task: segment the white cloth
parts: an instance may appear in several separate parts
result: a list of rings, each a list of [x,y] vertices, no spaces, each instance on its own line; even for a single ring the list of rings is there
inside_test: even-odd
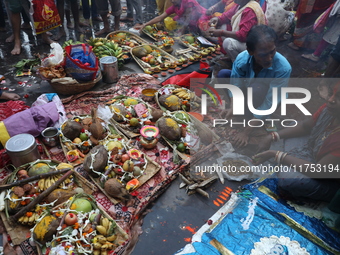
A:
[[[238,54],[243,51],[246,50],[246,43],[241,42],[235,39],[230,38],[226,38],[223,42],[223,47],[229,57],[231,58],[232,62],[234,62]]]

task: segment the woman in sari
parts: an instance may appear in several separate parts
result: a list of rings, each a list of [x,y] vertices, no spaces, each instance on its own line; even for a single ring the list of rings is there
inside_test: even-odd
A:
[[[317,18],[328,8],[336,1],[334,0],[300,0],[297,10],[296,15],[297,20],[296,25],[293,36],[293,41],[287,45],[294,50],[298,50],[301,48],[315,49],[318,45],[322,38],[322,34],[314,33],[313,28],[314,23]]]
[[[260,5],[256,1],[250,0],[233,0],[237,4],[227,12],[224,12],[220,17],[216,17],[212,18],[209,22],[211,27],[209,30],[210,36],[214,37],[218,37],[219,42],[221,43],[224,50],[233,62],[235,60],[238,54],[246,49],[246,45],[245,43],[247,35],[251,28],[256,25],[266,25],[266,19],[263,11]],[[214,27],[224,25],[222,24],[226,24],[226,30],[222,28],[221,29],[217,29]]]
[[[136,28],[137,29],[143,30],[145,26],[152,25],[162,21],[167,17],[173,14],[177,15],[173,18],[179,25],[183,27],[183,31],[187,26],[190,31],[197,32],[197,28],[199,19],[206,19],[205,13],[206,9],[199,4],[196,0],[172,0],[172,6],[168,8],[165,12],[160,15]]]
[[[310,118],[301,122],[296,126],[283,129],[277,132],[273,132],[264,139],[262,144],[264,145],[271,141],[277,141],[283,138],[289,138],[303,136],[309,134],[308,142],[304,146],[293,149],[287,153],[273,150],[268,150],[253,156],[254,164],[260,164],[272,158],[279,164],[290,166],[290,172],[278,172],[278,187],[281,194],[298,199],[304,198],[330,202],[340,187],[339,178],[340,171],[335,170],[340,168],[340,83],[333,86],[324,84],[320,85],[318,89],[321,97],[326,100],[326,104],[322,105],[316,113]]]

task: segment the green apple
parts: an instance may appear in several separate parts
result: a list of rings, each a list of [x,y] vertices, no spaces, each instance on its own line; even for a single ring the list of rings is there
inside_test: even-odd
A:
[[[92,207],[91,203],[86,199],[79,198],[77,199],[72,203],[71,207],[73,210],[73,207],[76,211],[81,212],[88,212],[92,211],[93,208]]]
[[[80,137],[81,141],[85,141],[88,140],[88,135],[85,133],[80,133],[79,139]]]

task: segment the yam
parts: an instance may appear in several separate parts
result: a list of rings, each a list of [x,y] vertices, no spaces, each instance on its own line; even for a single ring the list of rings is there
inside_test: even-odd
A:
[[[152,108],[151,114],[152,116],[152,121],[155,122],[163,116],[163,111],[159,109]]]
[[[175,95],[161,95],[158,100],[161,106],[162,106],[168,110],[171,111],[176,111],[181,109],[181,99]]]
[[[77,193],[74,191],[67,190],[61,189],[56,189],[50,193],[47,197],[46,199],[47,203],[51,203],[56,200],[55,205],[58,205],[65,202],[71,197],[75,195]]]
[[[161,117],[157,122],[157,127],[159,128],[160,134],[168,139],[173,141],[180,140],[182,132],[181,133],[181,129],[177,122],[171,118]]]
[[[93,148],[90,151],[85,157],[83,166],[85,171],[94,176],[98,176],[93,171],[93,170],[97,172],[104,172],[106,165],[107,167],[108,159],[108,153],[104,146],[102,145],[98,145]]]
[[[113,197],[125,202],[131,198],[130,194],[128,192],[125,188],[125,186],[120,183],[117,179],[113,178],[112,178],[108,180],[107,180],[104,185],[104,189],[107,194]]]
[[[79,137],[80,133],[81,133],[82,127],[78,122],[72,120],[71,120],[66,121],[62,126],[62,132],[64,136],[72,141],[77,137]]]

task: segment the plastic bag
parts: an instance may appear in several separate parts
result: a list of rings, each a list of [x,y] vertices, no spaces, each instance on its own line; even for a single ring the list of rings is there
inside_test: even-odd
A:
[[[62,23],[56,6],[54,0],[30,0],[31,4],[33,10],[30,11],[31,14],[33,12],[34,27],[36,34],[40,34],[51,30],[61,25]]]
[[[103,120],[107,123],[110,123],[110,119],[112,118],[113,114],[108,106],[103,106],[99,105],[97,111],[97,117]]]
[[[43,94],[38,97],[34,103],[33,101],[32,107],[44,105],[50,102],[54,102],[57,108],[57,110],[59,114],[59,120],[53,126],[59,129],[60,129],[62,123],[64,123],[67,119],[66,112],[64,106],[61,101],[59,97],[56,93],[46,93],[48,94]]]
[[[171,31],[176,29],[177,27],[177,22],[173,20],[174,19],[170,17],[166,17],[164,20],[164,23],[167,30]]]
[[[50,44],[51,50],[49,56],[45,58],[41,61],[41,65],[42,67],[46,67],[58,65],[62,63],[64,59],[64,52],[62,46],[58,43],[52,43]]]
[[[66,56],[65,67],[66,73],[71,76],[79,82],[91,81],[95,79],[97,75],[99,62],[98,59],[92,50],[92,46],[85,43],[82,44],[72,45],[65,47]]]

